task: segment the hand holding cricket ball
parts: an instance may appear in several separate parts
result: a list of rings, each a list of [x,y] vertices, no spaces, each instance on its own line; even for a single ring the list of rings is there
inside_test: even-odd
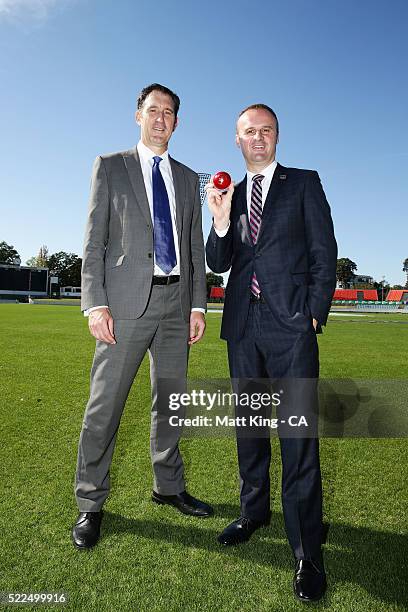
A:
[[[232,197],[234,189],[234,185],[229,174],[223,171],[220,171],[214,174],[207,186],[206,185],[207,198],[209,209],[213,217],[214,227],[221,231],[227,228],[229,224]]]

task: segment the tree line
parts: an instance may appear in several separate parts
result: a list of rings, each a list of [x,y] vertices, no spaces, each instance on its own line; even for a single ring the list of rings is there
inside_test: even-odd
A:
[[[50,254],[46,245],[43,245],[36,256],[31,257],[26,263],[27,266],[48,268],[51,276],[58,277],[60,286],[81,286],[81,272],[82,260],[78,255],[62,251]],[[348,287],[353,281],[357,268],[357,264],[348,258],[341,258],[337,260],[337,281],[344,287]],[[402,271],[406,272],[407,278],[405,286],[399,285],[395,285],[392,287],[384,280],[371,283],[360,283],[354,284],[354,288],[363,289],[367,288],[383,289],[401,289],[408,288],[408,256],[403,262]],[[0,263],[9,264],[20,264],[21,260],[18,251],[12,246],[3,241],[0,244]],[[207,297],[209,297],[211,287],[222,287],[224,283],[223,277],[210,272],[207,275]]]
[[[82,260],[77,254],[61,251],[50,255],[47,246],[41,246],[37,255],[32,257],[26,261],[26,265],[32,267],[48,268],[51,276],[58,277],[58,283],[60,287],[68,286],[81,287],[81,272]],[[18,252],[13,246],[3,241],[0,244],[0,263],[9,264],[21,264],[21,259]],[[222,276],[209,272],[207,275],[207,298],[210,295],[211,287],[223,287],[224,281]]]
[[[337,265],[336,272],[337,280],[342,287],[346,288],[353,284],[353,287],[359,289],[401,289],[408,288],[408,258],[404,259],[402,269],[406,274],[407,278],[406,279],[405,287],[401,285],[393,285],[392,288],[384,278],[380,281],[373,281],[373,283],[365,282],[357,283],[353,282],[357,268],[357,264],[348,258],[341,258],[337,260]]]
[[[48,268],[51,276],[58,277],[58,282],[59,286],[74,286],[79,287],[81,284],[81,273],[82,259],[76,254],[62,251],[50,254],[46,245],[43,245],[36,256],[31,257],[26,263],[27,266],[34,267]],[[9,264],[21,264],[21,259],[18,252],[13,245],[9,245],[4,240],[0,244],[0,263]]]

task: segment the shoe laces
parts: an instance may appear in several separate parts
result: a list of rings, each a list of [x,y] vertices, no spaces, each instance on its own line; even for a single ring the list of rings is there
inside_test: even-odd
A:
[[[81,522],[88,519],[89,520],[92,522],[95,522],[99,517],[99,512],[87,512],[83,513],[82,521]]]

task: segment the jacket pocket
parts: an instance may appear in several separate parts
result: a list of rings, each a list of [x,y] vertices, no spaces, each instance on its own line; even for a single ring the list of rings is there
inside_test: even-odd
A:
[[[120,255],[113,255],[115,256],[110,255],[106,260],[105,263],[105,267],[109,269],[121,266],[125,257],[125,253]]]

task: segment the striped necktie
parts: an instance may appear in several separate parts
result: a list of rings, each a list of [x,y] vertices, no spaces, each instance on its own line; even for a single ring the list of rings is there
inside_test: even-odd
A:
[[[253,176],[251,196],[250,215],[250,227],[253,244],[256,245],[262,216],[262,187],[261,183],[265,175],[257,174]],[[261,291],[254,271],[251,280],[251,292],[258,297]]]

